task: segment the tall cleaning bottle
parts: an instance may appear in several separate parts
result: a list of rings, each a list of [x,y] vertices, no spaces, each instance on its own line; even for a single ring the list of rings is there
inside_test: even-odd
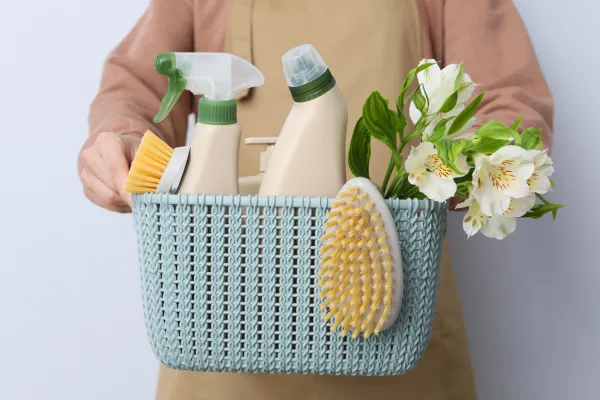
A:
[[[293,105],[275,145],[261,185],[259,194],[263,196],[318,196],[335,197],[346,181],[345,170],[345,149],[348,114],[344,99],[329,68],[317,51],[310,44],[305,44],[288,51],[282,58],[284,72],[293,100]]]
[[[238,159],[241,129],[237,121],[237,102],[234,97],[239,91],[264,84],[264,77],[256,67],[244,59],[228,53],[183,53],[169,52],[159,54],[155,60],[155,68],[158,73],[168,76],[168,91],[163,100],[159,111],[154,120],[157,124],[166,117],[176,103],[183,90],[189,90],[195,95],[203,95],[199,102],[198,116],[190,146],[189,158],[177,194],[238,194]]]

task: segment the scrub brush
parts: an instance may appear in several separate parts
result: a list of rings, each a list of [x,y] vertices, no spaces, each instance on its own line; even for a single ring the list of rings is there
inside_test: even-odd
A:
[[[180,180],[186,165],[189,152],[189,146],[180,147],[173,149],[149,130],[144,134],[131,166],[125,185],[125,191],[131,193],[171,193],[176,192],[178,184],[177,181]]]
[[[325,323],[332,319],[331,332],[341,327],[341,336],[345,336],[352,329],[352,338],[358,337],[361,332],[366,339],[372,334],[378,334],[392,325],[398,317],[402,300],[403,288],[403,274],[399,240],[392,215],[379,190],[368,178],[355,178],[348,181],[339,192],[327,217],[324,235],[321,239],[319,281],[321,303],[321,310],[329,309],[324,318]]]

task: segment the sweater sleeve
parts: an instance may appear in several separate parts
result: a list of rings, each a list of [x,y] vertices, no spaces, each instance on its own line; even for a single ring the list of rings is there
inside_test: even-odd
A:
[[[188,123],[188,117],[192,110],[192,98],[188,92],[183,93],[168,117],[158,124],[154,124],[152,120],[159,109],[162,98],[167,90],[167,78],[157,73],[154,68],[154,59],[158,53],[169,51],[178,52],[193,51],[193,9],[187,0],[151,0],[147,9],[128,34],[110,53],[104,63],[99,90],[91,104],[88,117],[89,129],[88,143],[92,142],[99,133],[106,131],[118,133],[144,133],[148,128],[172,146],[178,146],[185,143]]]
[[[423,48],[426,58],[434,58],[444,65],[463,62],[465,70],[478,86],[473,96],[485,91],[485,97],[479,107],[476,117],[483,123],[489,120],[497,120],[510,126],[519,116],[523,115],[522,127],[542,128],[544,148],[551,148],[553,141],[553,116],[554,108],[553,99],[540,67],[527,30],[521,17],[512,0],[420,0],[419,8],[421,15]]]

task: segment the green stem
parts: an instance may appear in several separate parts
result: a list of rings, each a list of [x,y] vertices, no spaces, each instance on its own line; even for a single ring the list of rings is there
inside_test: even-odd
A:
[[[389,197],[393,194],[396,187],[400,181],[402,177],[402,176],[397,174],[392,182],[388,191],[385,195],[385,198],[391,198]]]
[[[391,159],[390,160],[386,173],[383,183],[382,188],[382,193],[386,193],[387,185],[388,185],[391,174],[394,168],[394,161],[395,160]]]
[[[550,202],[546,200],[543,196],[537,193],[536,192],[536,197],[541,200],[544,204],[551,204]]]

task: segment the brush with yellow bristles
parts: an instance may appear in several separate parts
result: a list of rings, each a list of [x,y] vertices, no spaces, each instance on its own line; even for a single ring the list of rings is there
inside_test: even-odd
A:
[[[322,302],[321,310],[329,310],[323,319],[327,322],[332,319],[331,331],[340,328],[342,337],[352,330],[352,338],[356,338],[362,333],[366,339],[372,334],[376,335],[393,325],[399,314],[403,291],[403,274],[399,240],[392,215],[379,190],[368,178],[355,178],[348,181],[338,194],[327,217],[320,253],[319,285]]]
[[[144,135],[132,163],[125,185],[125,191],[129,193],[168,193],[173,192],[173,185],[176,180],[181,178],[189,153],[189,146],[180,147],[173,149],[152,132],[148,130]]]

